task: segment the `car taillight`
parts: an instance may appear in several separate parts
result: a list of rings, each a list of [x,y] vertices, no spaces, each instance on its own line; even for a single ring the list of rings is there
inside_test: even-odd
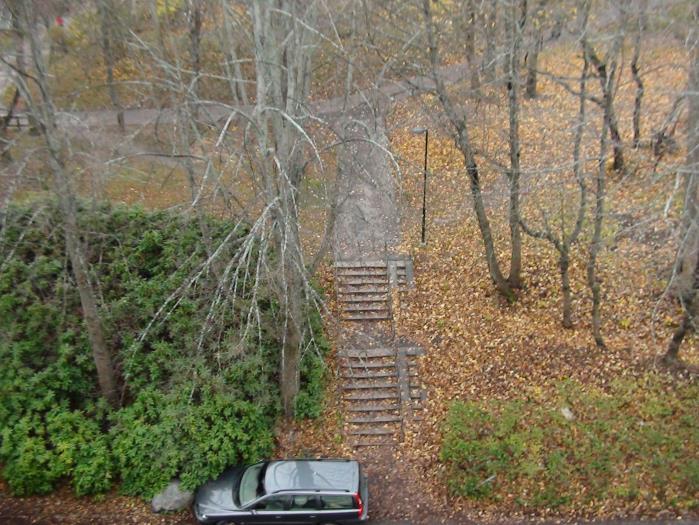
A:
[[[358,514],[360,518],[363,514],[363,503],[359,495],[360,494],[354,494],[355,502],[358,509]]]

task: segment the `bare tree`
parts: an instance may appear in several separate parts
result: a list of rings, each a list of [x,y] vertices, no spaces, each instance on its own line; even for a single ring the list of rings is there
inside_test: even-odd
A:
[[[614,102],[617,68],[617,58],[623,42],[626,19],[626,14],[623,9],[619,9],[619,26],[611,40],[612,44],[607,48],[607,52],[603,55],[599,55],[586,34],[582,39],[583,51],[594,68],[599,82],[602,93],[601,99],[593,96],[593,100],[604,110],[605,127],[609,130],[613,151],[613,169],[618,172],[623,172],[624,165],[623,145],[619,129],[618,121],[614,107]]]
[[[538,63],[539,55],[543,46],[544,24],[544,17],[547,0],[539,0],[530,16],[531,40],[526,58],[527,74],[525,85],[525,96],[531,99],[537,97],[538,69]]]
[[[608,147],[608,134],[611,135],[614,151],[615,169],[623,169],[623,157],[621,157],[621,143],[614,138],[619,138],[613,107],[613,103],[618,55],[622,44],[623,32],[617,31],[603,59],[598,56],[589,42],[587,32],[583,33],[580,40],[585,57],[594,67],[601,85],[602,98],[599,102],[603,110],[603,120],[600,135],[599,155],[595,181],[595,199],[593,236],[590,244],[587,268],[587,280],[592,296],[592,329],[594,339],[598,347],[604,348],[605,344],[601,332],[601,285],[598,274],[597,262],[598,256],[602,248],[602,227],[605,214],[606,192],[606,158]],[[584,0],[582,7],[583,17],[588,18],[590,9],[590,0]],[[616,133],[611,130],[616,126]]]
[[[488,83],[494,82],[495,78],[495,68],[496,58],[495,54],[496,46],[497,24],[497,8],[498,0],[485,0],[481,7],[480,11],[481,15],[480,20],[484,27],[484,49],[481,68],[483,73],[484,80]]]
[[[581,146],[586,123],[586,83],[588,71],[588,62],[584,55],[584,62],[579,85],[579,104],[578,117],[575,127],[575,132],[573,152],[573,168],[579,191],[579,198],[575,221],[571,230],[567,231],[564,218],[565,214],[562,209],[561,217],[560,234],[557,236],[545,211],[541,210],[542,229],[536,230],[522,220],[522,226],[525,232],[535,238],[546,240],[552,244],[558,253],[558,262],[561,281],[561,288],[563,301],[562,314],[562,325],[566,328],[573,328],[572,313],[572,298],[569,274],[571,249],[577,241],[583,226],[587,201],[587,188],[583,171],[583,161],[581,157]],[[582,32],[587,31],[587,16],[583,16]]]
[[[67,171],[65,156],[67,147],[66,138],[57,127],[55,106],[41,45],[37,32],[36,21],[37,11],[30,1],[21,0],[10,2],[6,2],[25,40],[29,43],[32,71],[28,69],[17,71],[18,84],[29,110],[38,124],[46,146],[48,164],[53,177],[53,184],[62,217],[67,252],[79,294],[85,322],[102,395],[113,405],[119,404],[116,388],[116,377],[110,351],[107,346],[94,288],[90,278],[85,244],[81,237],[78,221],[78,206],[73,184]],[[39,93],[36,97],[28,83],[33,83]]]
[[[631,71],[636,87],[634,102],[633,121],[633,140],[632,142],[633,148],[638,148],[640,144],[640,124],[642,100],[644,93],[644,85],[640,75],[639,64],[642,38],[646,24],[646,17],[647,1],[641,0],[638,9],[638,13],[636,14],[633,51],[630,67]]]
[[[476,64],[475,51],[476,21],[476,7],[473,0],[465,0],[463,5],[464,33],[464,46],[466,59],[468,63],[471,88],[472,94],[475,95],[479,92],[480,88],[479,68]]]
[[[189,28],[191,75],[191,82],[190,89],[192,98],[196,98],[198,93],[198,88],[201,71],[201,33],[203,14],[203,0],[188,0],[187,7],[187,16]]]
[[[485,249],[486,259],[490,275],[499,292],[510,301],[514,300],[515,296],[510,284],[501,271],[497,257],[491,228],[486,212],[482,192],[478,167],[469,134],[468,120],[464,111],[459,111],[447,91],[444,81],[439,72],[439,45],[437,39],[430,0],[422,0],[422,13],[428,48],[428,57],[431,76],[434,84],[438,99],[454,132],[456,144],[463,156],[469,179],[474,208]]]
[[[508,279],[510,286],[514,288],[521,288],[521,242],[520,219],[520,150],[519,127],[519,104],[518,95],[520,80],[519,70],[520,66],[520,52],[523,32],[526,20],[527,0],[518,1],[510,0],[507,10],[507,16],[510,47],[508,54],[509,68],[507,85],[509,106],[509,135],[510,167],[507,174],[509,182],[509,220],[511,244],[511,252],[510,273]]]
[[[688,332],[696,330],[697,296],[699,292],[699,32],[696,25],[699,21],[699,6],[696,6],[693,13],[695,24],[688,39],[690,44],[690,58],[689,77],[687,89],[688,112],[687,125],[687,154],[685,166],[683,170],[684,186],[684,200],[680,236],[680,245],[676,257],[674,274],[675,288],[683,310],[682,321],[670,340],[664,359],[667,363],[677,361],[681,344]]]
[[[310,84],[311,59],[315,45],[314,20],[316,15],[314,4],[297,3],[292,0],[277,0],[273,2],[249,2],[253,26],[256,75],[256,98],[253,117],[256,154],[259,174],[262,179],[264,200],[270,211],[270,221],[276,257],[273,279],[275,293],[280,305],[280,320],[282,328],[282,347],[280,380],[284,413],[288,417],[293,415],[295,398],[299,388],[299,366],[304,333],[307,329],[304,307],[307,282],[299,232],[298,190],[303,175],[305,144],[308,138],[302,126],[308,115],[306,105]]]
[[[97,7],[100,23],[100,43],[104,60],[107,80],[107,87],[112,107],[116,112],[118,125],[121,131],[125,132],[124,113],[119,101],[114,78],[115,56],[115,46],[117,39],[115,27],[118,22],[116,7],[113,0],[96,0]]]

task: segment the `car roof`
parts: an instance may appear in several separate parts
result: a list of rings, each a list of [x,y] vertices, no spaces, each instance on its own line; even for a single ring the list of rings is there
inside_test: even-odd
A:
[[[268,465],[265,474],[264,485],[267,493],[294,490],[324,490],[357,492],[359,484],[359,466],[357,462],[352,460],[311,460],[302,459],[296,460],[271,461]]]

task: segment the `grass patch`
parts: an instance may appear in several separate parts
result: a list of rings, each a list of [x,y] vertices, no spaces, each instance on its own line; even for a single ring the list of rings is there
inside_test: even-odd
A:
[[[574,381],[562,382],[553,396],[547,397],[532,390],[525,398],[510,401],[454,402],[450,408],[445,425],[441,457],[447,468],[449,489],[453,495],[499,502],[509,501],[526,510],[542,510],[562,507],[600,510],[612,502],[620,508],[628,505],[681,510],[696,509],[699,505],[699,420],[699,386],[689,383],[675,384],[662,377],[648,375],[640,379],[619,379],[607,391],[586,387]]]

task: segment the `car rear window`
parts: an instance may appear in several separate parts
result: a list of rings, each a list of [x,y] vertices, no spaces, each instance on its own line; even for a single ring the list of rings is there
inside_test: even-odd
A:
[[[352,495],[326,495],[321,497],[323,508],[329,510],[350,510],[354,509],[354,499]]]

